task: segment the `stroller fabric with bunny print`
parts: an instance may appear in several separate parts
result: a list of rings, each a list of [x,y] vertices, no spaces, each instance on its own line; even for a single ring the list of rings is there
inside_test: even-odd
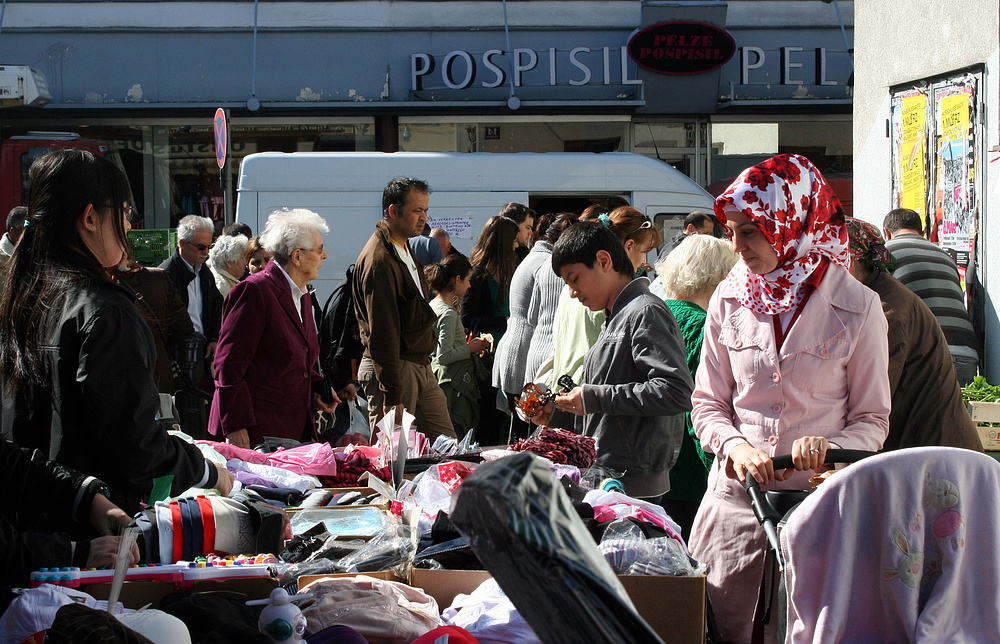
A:
[[[870,457],[831,477],[790,515],[779,536],[786,564],[784,577],[787,594],[787,643],[869,642],[1000,642],[1000,558],[996,555],[1000,537],[1000,463],[985,454],[949,447],[923,447],[894,451]]]

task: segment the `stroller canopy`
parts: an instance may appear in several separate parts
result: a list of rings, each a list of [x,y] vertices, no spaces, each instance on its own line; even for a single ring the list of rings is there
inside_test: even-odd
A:
[[[869,458],[834,475],[792,513],[780,535],[786,561],[785,580],[788,596],[788,642],[1000,642],[1000,560],[996,552],[1000,539],[1000,463],[981,453],[948,447],[923,447],[894,451]]]

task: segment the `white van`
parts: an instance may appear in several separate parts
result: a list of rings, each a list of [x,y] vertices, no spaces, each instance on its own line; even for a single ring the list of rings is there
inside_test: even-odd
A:
[[[428,217],[431,227],[440,226],[450,232],[453,245],[468,256],[483,225],[508,202],[525,203],[539,212],[579,211],[594,202],[613,207],[628,204],[646,213],[661,230],[667,249],[679,231],[684,217],[695,209],[711,213],[713,198],[689,178],[666,163],[640,155],[628,153],[446,153],[312,152],[290,153],[266,152],[246,156],[240,166],[236,220],[247,224],[259,234],[269,214],[280,207],[307,208],[320,214],[331,227],[323,242],[330,257],[324,263],[315,286],[322,300],[343,280],[348,267],[353,264],[381,217],[382,190],[389,179],[412,176],[427,181],[431,189]]]

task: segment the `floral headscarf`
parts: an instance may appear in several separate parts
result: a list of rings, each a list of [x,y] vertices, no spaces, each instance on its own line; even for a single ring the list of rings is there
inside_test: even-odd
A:
[[[890,274],[895,270],[896,260],[884,245],[884,241],[878,229],[871,224],[854,218],[850,218],[846,221],[849,237],[849,254],[852,261],[864,261],[873,268]]]
[[[849,269],[845,218],[840,201],[818,169],[805,157],[794,154],[781,154],[745,170],[715,202],[715,213],[721,221],[726,221],[726,209],[738,209],[758,227],[777,253],[778,264],[775,270],[765,275],[752,274],[744,262],[738,262],[726,279],[742,305],[762,314],[773,315],[792,310],[800,304],[808,291],[802,287],[825,260]]]

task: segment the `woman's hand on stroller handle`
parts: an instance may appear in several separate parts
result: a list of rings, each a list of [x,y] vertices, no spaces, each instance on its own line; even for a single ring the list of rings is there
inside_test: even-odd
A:
[[[745,484],[748,475],[762,485],[774,480],[783,481],[790,477],[796,470],[815,470],[821,472],[830,469],[824,465],[827,452],[832,446],[824,437],[807,436],[798,439],[792,444],[791,466],[776,467],[774,461],[764,450],[755,448],[749,444],[738,445],[730,451],[730,457],[736,477]]]

